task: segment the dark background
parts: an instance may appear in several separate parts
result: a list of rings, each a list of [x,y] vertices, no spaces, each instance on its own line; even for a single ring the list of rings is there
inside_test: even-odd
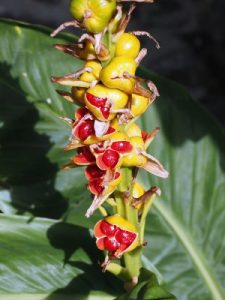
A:
[[[147,30],[157,38],[161,46],[161,50],[155,50],[153,42],[142,38],[143,46],[147,46],[149,52],[148,56],[143,62],[144,65],[154,71],[178,82],[185,86],[190,92],[195,100],[203,104],[216,118],[225,128],[225,78],[224,74],[225,70],[225,0],[156,0],[154,4],[139,4],[137,9],[134,13],[132,21],[129,30]],[[69,0],[0,0],[0,17],[6,17],[49,26],[53,28],[57,27],[61,23],[71,19],[68,8]]]

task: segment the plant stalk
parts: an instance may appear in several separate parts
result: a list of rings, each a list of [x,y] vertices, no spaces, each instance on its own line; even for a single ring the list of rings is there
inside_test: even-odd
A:
[[[121,216],[123,217],[133,224],[137,229],[140,233],[140,228],[138,220],[138,210],[132,206],[132,199],[133,201],[132,192],[132,184],[133,180],[132,175],[132,169],[128,168],[122,168],[122,181],[120,184],[116,193],[116,201],[118,205],[119,203],[118,210],[118,214],[122,214]],[[129,280],[127,280],[126,289],[132,288],[137,282],[141,266],[141,253],[142,247],[139,247],[128,253],[124,253],[123,258],[123,263],[126,270],[129,275]]]

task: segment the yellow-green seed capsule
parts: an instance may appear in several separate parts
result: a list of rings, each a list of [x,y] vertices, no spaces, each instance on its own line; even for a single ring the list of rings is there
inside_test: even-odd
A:
[[[89,32],[94,33],[99,33],[103,31],[104,29],[108,24],[114,13],[116,9],[116,0],[71,0],[70,7],[71,14],[72,14],[74,18],[83,24],[83,25]]]
[[[137,56],[140,50],[140,42],[139,40],[134,34],[130,33],[123,33],[119,38],[116,44],[115,52],[115,56],[128,56],[134,58]]]
[[[130,75],[134,77],[137,66],[135,61],[133,58],[124,56],[118,56],[113,59],[108,65],[101,70],[100,75],[100,79],[107,87],[112,88],[119,89],[129,94],[132,93],[133,88],[134,84],[134,79],[132,78],[126,77],[125,74],[126,74]]]

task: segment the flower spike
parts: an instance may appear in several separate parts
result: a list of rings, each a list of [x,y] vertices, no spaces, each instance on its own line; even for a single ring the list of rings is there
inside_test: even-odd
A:
[[[157,87],[151,80],[147,80],[137,76],[136,71],[143,59],[147,54],[147,48],[142,48],[138,36],[146,36],[155,42],[156,48],[159,48],[159,44],[155,38],[147,32],[141,31],[125,32],[137,3],[152,3],[154,0],[71,0],[70,8],[74,19],[59,26],[50,36],[54,36],[68,27],[78,27],[85,31],[76,43],[66,44],[67,45],[58,44],[54,46],[57,50],[84,61],[83,67],[75,72],[62,76],[52,76],[51,82],[66,86],[65,90],[55,90],[59,95],[67,101],[76,105],[72,107],[74,118],[60,117],[71,129],[71,135],[64,151],[77,150],[63,169],[85,167],[84,175],[87,181],[87,188],[93,196],[85,215],[88,219],[98,210],[104,217],[94,226],[94,234],[97,248],[105,253],[105,261],[101,264],[103,272],[107,270],[115,274],[119,274],[126,282],[126,287],[130,289],[137,283],[141,265],[141,251],[147,243],[144,239],[144,232],[147,214],[152,205],[154,198],[160,195],[160,188],[154,187],[146,190],[138,180],[138,170],[142,169],[153,175],[163,178],[167,178],[169,173],[160,162],[146,150],[159,132],[158,126],[150,132],[143,131],[135,122],[153,103],[160,96]],[[128,10],[124,7],[125,1],[129,3]]]

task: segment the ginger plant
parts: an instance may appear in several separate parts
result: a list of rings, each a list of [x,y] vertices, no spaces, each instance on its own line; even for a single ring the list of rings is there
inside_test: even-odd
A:
[[[137,282],[141,266],[141,253],[146,244],[144,239],[145,223],[147,215],[156,194],[160,195],[160,188],[153,187],[146,191],[136,178],[140,167],[155,176],[167,178],[168,173],[157,159],[146,151],[160,129],[156,128],[149,133],[144,131],[136,124],[136,120],[140,117],[159,95],[157,88],[152,81],[143,79],[135,75],[137,69],[147,52],[146,48],[142,49],[138,36],[145,35],[153,40],[159,49],[159,44],[149,33],[140,31],[125,32],[135,6],[135,2],[153,2],[145,0],[141,1],[115,0],[72,0],[70,7],[74,20],[64,23],[51,34],[54,36],[69,26],[82,28],[87,31],[80,37],[77,43],[65,45],[57,44],[55,48],[84,61],[84,67],[74,73],[58,77],[52,77],[52,82],[71,87],[70,92],[60,90],[56,91],[67,100],[79,106],[75,113],[75,119],[62,118],[72,126],[70,141],[64,150],[77,149],[77,153],[64,168],[71,168],[79,166],[86,166],[85,175],[88,181],[88,188],[93,196],[93,200],[85,214],[88,219],[98,209],[104,217],[94,227],[97,248],[105,252],[105,260],[101,265],[103,271],[109,271],[124,280],[126,289],[130,290]],[[123,3],[130,2],[128,9]]]

